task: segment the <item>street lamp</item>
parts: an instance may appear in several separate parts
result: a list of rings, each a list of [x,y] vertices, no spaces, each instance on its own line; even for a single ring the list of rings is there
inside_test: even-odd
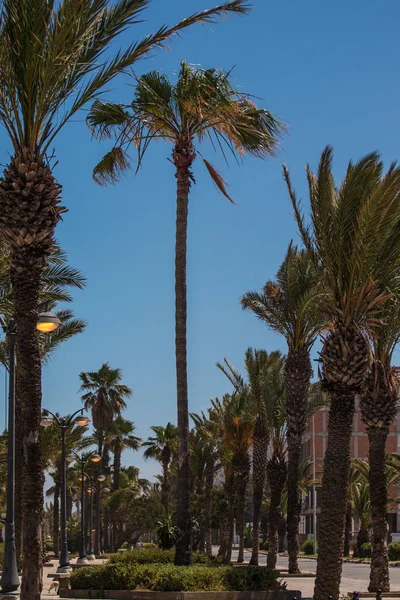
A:
[[[16,364],[15,349],[17,334],[17,326],[14,318],[9,318],[7,322],[1,315],[0,324],[5,334],[8,345],[9,363],[9,386],[8,409],[8,438],[7,461],[7,487],[4,558],[0,583],[1,587],[0,594],[17,594],[20,583],[18,573],[15,542],[15,421],[15,368]],[[51,312],[40,313],[41,305],[40,305],[36,329],[43,332],[54,331],[61,323],[60,319]],[[47,328],[43,325],[47,321]]]
[[[95,556],[93,546],[93,511],[94,495],[95,491],[98,495],[97,498],[97,502],[100,502],[99,488],[94,485],[94,479],[86,473],[84,475],[86,480],[90,483],[87,491],[90,497],[90,514],[89,533],[90,531],[89,540],[89,547],[87,556],[88,560],[95,560]],[[105,481],[105,476],[101,474],[94,478],[99,482]]]
[[[60,418],[47,409],[44,409],[44,413],[41,419],[41,426],[46,427],[56,423],[61,430],[61,439],[62,455],[61,462],[62,466],[61,483],[61,520],[60,543],[60,551],[59,566],[56,573],[67,573],[71,571],[71,567],[69,562],[69,558],[67,534],[67,513],[66,498],[67,494],[66,475],[66,431],[73,422],[78,426],[85,426],[90,422],[89,418],[83,415],[83,408],[77,411],[68,418]]]
[[[92,462],[97,463],[101,461],[101,456],[94,451],[93,451],[88,454],[79,456],[76,452],[72,451],[67,457],[67,461],[70,462],[77,461],[81,468],[81,477],[80,475],[81,483],[81,534],[80,553],[76,564],[87,564],[88,560],[86,555],[85,532],[85,495],[84,491],[85,473],[85,466],[89,460]]]

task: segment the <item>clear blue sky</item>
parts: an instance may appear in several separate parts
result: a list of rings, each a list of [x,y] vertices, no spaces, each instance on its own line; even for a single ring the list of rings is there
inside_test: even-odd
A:
[[[206,408],[210,397],[229,391],[229,386],[214,364],[225,357],[242,369],[244,351],[248,346],[285,349],[283,341],[266,330],[251,314],[242,313],[238,299],[246,290],[258,288],[275,274],[291,238],[298,238],[281,173],[281,162],[288,163],[299,196],[305,193],[304,163],[315,166],[322,148],[329,143],[335,147],[335,172],[341,177],[349,157],[356,158],[369,151],[379,148],[387,164],[399,156],[400,123],[399,42],[400,3],[396,0],[361,0],[326,2],[319,0],[256,0],[249,18],[234,17],[211,26],[196,26],[171,43],[169,51],[160,51],[136,66],[139,74],[156,68],[173,77],[182,59],[207,67],[232,68],[235,84],[260,98],[259,103],[284,118],[289,129],[280,156],[267,162],[247,158],[241,167],[233,163],[228,170],[221,157],[207,153],[207,158],[223,172],[237,205],[233,206],[214,188],[199,160],[194,169],[197,182],[190,197],[188,252],[188,343],[190,411]],[[104,361],[123,369],[125,382],[135,391],[125,416],[135,421],[139,435],[146,439],[150,425],[176,421],[174,349],[174,264],[175,182],[172,164],[167,161],[171,148],[161,143],[150,148],[138,177],[131,174],[118,186],[101,189],[93,182],[90,171],[109,146],[92,141],[82,114],[60,134],[56,144],[57,165],[56,175],[63,186],[63,199],[69,210],[56,233],[72,264],[82,270],[89,280],[86,291],[77,293],[73,310],[90,323],[86,333],[67,343],[44,370],[43,405],[64,414],[80,407],[78,374],[82,370],[97,370]],[[147,21],[133,28],[120,39],[122,45],[212,4],[214,0],[154,0],[143,16]],[[126,453],[124,462],[139,465],[144,476],[150,477],[157,472],[157,464],[143,461],[141,454]],[[128,101],[131,92],[122,78],[107,92],[108,99]],[[8,149],[3,142],[1,155],[3,164],[8,158]]]

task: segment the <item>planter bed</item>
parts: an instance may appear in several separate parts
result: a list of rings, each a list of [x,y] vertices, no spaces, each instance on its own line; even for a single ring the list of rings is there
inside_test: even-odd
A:
[[[231,591],[177,592],[144,591],[112,590],[87,590],[72,589],[68,590],[60,590],[60,597],[64,598],[87,599],[143,600],[291,600],[295,597],[300,600],[301,598],[301,592],[296,590],[270,591]]]

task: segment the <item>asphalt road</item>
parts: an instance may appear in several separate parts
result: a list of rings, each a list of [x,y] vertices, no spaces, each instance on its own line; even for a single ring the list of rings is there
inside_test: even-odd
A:
[[[367,591],[370,565],[343,563],[341,592],[345,594],[354,591]],[[303,598],[311,597],[314,583],[313,577],[307,578],[301,578],[291,577],[285,578],[283,574],[282,577],[287,583],[288,589],[299,590],[302,592]],[[400,567],[390,567],[391,591],[399,591],[399,599],[400,597]],[[300,559],[299,564],[301,571],[306,572],[315,573],[316,569],[316,561],[308,559]],[[288,561],[287,557],[278,557],[277,569],[288,569]],[[266,564],[266,555],[260,555],[260,564]],[[249,561],[251,554],[245,551],[245,562]],[[233,550],[233,560],[237,559],[237,550]]]

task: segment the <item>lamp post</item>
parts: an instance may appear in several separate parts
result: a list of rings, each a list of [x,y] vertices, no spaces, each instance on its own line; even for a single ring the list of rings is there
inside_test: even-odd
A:
[[[86,472],[85,474],[86,480],[90,481],[89,482],[88,493],[90,497],[90,516],[89,533],[90,531],[89,540],[89,547],[87,556],[88,560],[95,560],[95,556],[93,546],[93,509],[94,493],[97,492],[97,500],[98,506],[100,501],[99,488],[94,485],[94,478],[90,477]],[[101,474],[96,477],[97,481],[101,482],[105,480],[105,476]]]
[[[101,458],[94,450],[88,454],[79,456],[76,452],[72,451],[70,455],[66,459],[70,462],[76,460],[79,465],[80,465],[81,471],[81,537],[79,557],[76,564],[85,564],[89,561],[86,554],[85,533],[85,492],[84,488],[85,476],[85,466],[89,460],[95,463],[101,462]]]
[[[18,573],[15,542],[15,377],[16,357],[15,348],[17,337],[17,328],[15,319],[10,317],[7,321],[0,315],[0,325],[5,333],[8,345],[9,361],[9,386],[8,409],[8,438],[7,461],[7,486],[4,557],[0,584],[1,588],[0,594],[17,595],[20,583]],[[45,313],[39,312],[36,327],[40,332],[52,332],[62,323],[58,317],[50,312]]]
[[[67,534],[67,512],[66,499],[67,495],[66,474],[66,431],[73,422],[79,426],[85,426],[90,422],[89,418],[83,415],[83,408],[77,411],[68,418],[59,418],[48,409],[44,409],[44,413],[41,420],[41,426],[46,427],[56,423],[61,430],[61,446],[62,450],[61,465],[61,519],[60,542],[60,551],[59,566],[56,573],[66,573],[72,570],[70,565],[69,558]]]

